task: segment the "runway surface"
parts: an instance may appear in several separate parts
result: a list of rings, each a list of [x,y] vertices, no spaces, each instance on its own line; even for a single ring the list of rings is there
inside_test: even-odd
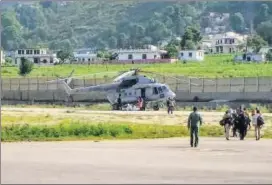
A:
[[[227,141],[222,138],[201,138],[199,148],[193,148],[189,147],[189,140],[188,139],[170,139],[148,140],[120,141],[108,141],[96,142],[88,141],[78,142],[14,143],[6,143],[2,144],[1,178],[1,183],[63,183],[67,184],[76,183],[252,183],[272,183],[272,140],[264,140],[256,141],[252,139],[241,141],[234,139]]]

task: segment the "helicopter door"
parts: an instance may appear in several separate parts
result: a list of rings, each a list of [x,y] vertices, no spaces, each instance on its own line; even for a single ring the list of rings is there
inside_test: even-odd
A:
[[[146,98],[146,90],[147,89],[143,88],[141,90],[141,96],[142,98]]]

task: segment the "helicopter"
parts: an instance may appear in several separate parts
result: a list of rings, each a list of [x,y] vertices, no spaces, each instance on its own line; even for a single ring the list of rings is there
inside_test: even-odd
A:
[[[167,84],[157,82],[154,78],[150,78],[144,75],[140,75],[139,72],[152,73],[152,72],[143,71],[138,68],[136,69],[132,69],[123,73],[115,78],[112,83],[85,87],[73,88],[73,89],[68,85],[71,83],[72,79],[73,70],[70,75],[66,78],[54,80],[48,82],[58,82],[64,89],[68,95],[68,96],[76,94],[85,93],[96,91],[106,92],[107,99],[111,105],[113,110],[118,110],[118,105],[117,100],[120,96],[122,106],[129,104],[135,105],[137,102],[139,97],[143,98],[145,103],[150,103],[154,104],[153,109],[158,111],[159,103],[165,102],[168,98],[175,99],[176,95],[170,88]]]

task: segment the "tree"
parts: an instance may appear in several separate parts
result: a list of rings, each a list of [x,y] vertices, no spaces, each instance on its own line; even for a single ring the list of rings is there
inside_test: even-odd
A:
[[[185,50],[186,49],[195,49],[197,45],[198,45],[202,38],[200,34],[200,31],[193,27],[189,27],[187,28],[186,29],[184,35],[182,37],[181,44],[180,42],[181,48],[181,49]]]
[[[268,61],[272,61],[272,51],[270,49],[269,51],[266,55],[266,60]]]
[[[177,56],[178,52],[177,46],[173,44],[169,43],[171,44],[169,44],[164,48],[167,52],[170,57],[172,58]]]
[[[259,51],[261,48],[262,47],[267,45],[267,43],[264,39],[263,41],[263,38],[258,35],[254,35],[253,37],[248,37],[247,40],[247,45],[248,47],[252,47],[254,51],[255,52],[259,52]]]
[[[27,59],[23,57],[22,59],[21,57],[21,63],[19,67],[19,73],[21,76],[25,76],[31,72],[33,68],[33,63],[28,60]]]
[[[272,27],[272,21],[265,21],[267,22],[263,22],[257,27],[256,32],[266,41],[270,44],[272,44],[272,31],[271,33]]]
[[[72,52],[67,50],[61,50],[57,52],[57,59],[58,57],[61,61],[60,64],[63,64],[64,63],[66,59],[71,59],[69,58],[73,57]]]
[[[239,32],[240,33],[244,31],[245,29],[245,21],[243,16],[239,11],[238,13],[234,13],[236,14],[230,16],[230,23],[232,28],[235,32]]]
[[[117,42],[118,42],[116,37],[112,36],[109,38],[109,47],[112,48],[116,48],[117,46]]]
[[[264,22],[269,20],[269,10],[270,12],[268,5],[266,4],[261,4],[258,12],[254,19],[255,24],[257,27],[259,23]]]

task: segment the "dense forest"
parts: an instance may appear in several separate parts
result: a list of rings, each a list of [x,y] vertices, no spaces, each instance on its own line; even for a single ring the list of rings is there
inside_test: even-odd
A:
[[[222,31],[235,31],[241,33],[248,33],[252,22],[255,31],[270,44],[272,44],[272,2],[247,2],[243,1],[237,2],[194,2],[190,3],[162,2],[145,2],[147,3],[132,1],[103,1],[72,2],[64,3],[48,1],[40,2],[34,2],[30,4],[7,3],[1,5],[2,13],[2,44],[5,50],[12,50],[17,48],[46,46],[52,49],[61,49],[86,47],[99,48],[126,48],[130,47],[135,48],[140,47],[145,44],[152,44],[157,45],[161,43],[183,35],[187,27],[191,26],[203,32],[203,28],[213,26],[213,22],[209,19],[209,12],[229,13],[230,17],[228,22],[224,24],[227,30]]]

